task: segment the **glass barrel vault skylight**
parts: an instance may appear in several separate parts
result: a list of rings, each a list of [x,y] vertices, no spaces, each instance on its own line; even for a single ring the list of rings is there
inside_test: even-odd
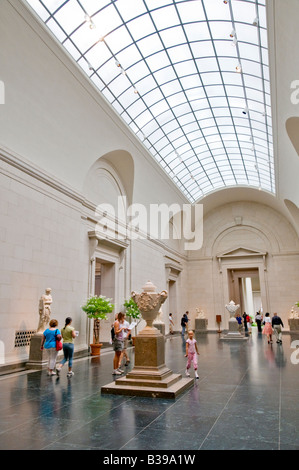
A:
[[[231,186],[248,186],[275,192],[270,92],[266,13],[266,0],[31,0],[26,0],[145,146],[190,201],[194,202],[213,190]]]

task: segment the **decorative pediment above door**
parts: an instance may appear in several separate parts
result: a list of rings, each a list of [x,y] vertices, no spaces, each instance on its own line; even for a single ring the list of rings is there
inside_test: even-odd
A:
[[[94,253],[96,248],[99,244],[105,245],[111,248],[120,252],[126,249],[129,245],[129,241],[121,238],[114,237],[116,238],[111,238],[101,232],[95,231],[89,231],[88,234],[90,247],[90,258],[94,257]]]
[[[242,246],[238,246],[238,247],[232,249],[228,251],[221,253],[217,255],[216,256],[218,260],[220,272],[222,272],[222,260],[225,259],[248,258],[251,257],[255,257],[262,258],[264,266],[264,270],[266,270],[266,260],[267,252],[258,251],[247,247]]]

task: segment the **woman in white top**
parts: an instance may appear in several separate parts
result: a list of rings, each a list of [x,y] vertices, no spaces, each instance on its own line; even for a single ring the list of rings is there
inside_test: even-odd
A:
[[[263,329],[262,334],[267,334],[268,344],[273,343],[272,338],[273,331],[272,326],[271,317],[270,319],[270,315],[268,312],[265,314],[264,325],[265,325]]]

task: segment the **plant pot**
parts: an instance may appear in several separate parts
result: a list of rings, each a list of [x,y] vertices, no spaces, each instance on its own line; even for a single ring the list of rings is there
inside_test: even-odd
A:
[[[96,343],[98,344],[92,343],[94,344],[90,344],[91,352],[91,356],[98,356],[100,355],[100,351],[102,346],[102,343]]]

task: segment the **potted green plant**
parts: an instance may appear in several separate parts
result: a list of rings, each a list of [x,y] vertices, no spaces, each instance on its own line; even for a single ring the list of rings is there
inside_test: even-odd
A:
[[[134,320],[138,320],[137,323],[137,325],[135,327],[135,336],[132,336],[132,341],[134,346],[134,343],[135,337],[137,333],[137,329],[138,325],[142,319],[141,313],[135,301],[131,298],[130,299],[125,301],[124,304],[126,315],[130,317],[130,318]]]
[[[113,300],[101,295],[99,296],[93,296],[89,298],[85,304],[80,308],[86,313],[88,318],[94,319],[94,326],[93,330],[94,342],[90,344],[91,350],[91,355],[96,356],[100,355],[100,350],[102,346],[102,343],[100,343],[100,320],[107,319],[107,315],[113,311],[115,305],[110,301]]]

